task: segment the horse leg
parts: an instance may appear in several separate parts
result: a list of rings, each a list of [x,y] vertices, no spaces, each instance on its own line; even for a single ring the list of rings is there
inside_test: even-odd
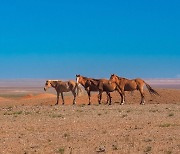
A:
[[[124,96],[122,90],[118,90],[120,89],[117,90],[121,97],[121,101],[120,105],[123,105],[125,103]]]
[[[73,101],[73,105],[77,104],[76,103],[76,92],[74,91],[72,91],[72,93],[74,97]]]
[[[55,105],[58,105],[59,101],[59,92],[57,92],[57,101]]]
[[[109,105],[111,105],[111,98],[112,98],[109,91],[108,93],[107,91],[107,93],[109,100]]]
[[[90,97],[91,97],[90,91],[86,92],[88,93],[89,101],[88,105],[91,105],[91,101]]]
[[[109,97],[108,93],[106,93],[107,95],[107,99],[106,104],[110,103],[109,102]]]
[[[144,93],[142,88],[139,88],[139,91],[141,95],[141,100],[140,104],[143,105],[145,104],[145,98]]]
[[[62,102],[63,100],[62,105],[64,105],[64,99],[63,92],[61,92]]]
[[[98,99],[98,103],[101,104],[102,95],[102,91],[99,91]]]
[[[122,106],[125,102],[125,93],[123,89],[121,95],[122,95],[121,98],[122,98],[121,100],[121,104]]]

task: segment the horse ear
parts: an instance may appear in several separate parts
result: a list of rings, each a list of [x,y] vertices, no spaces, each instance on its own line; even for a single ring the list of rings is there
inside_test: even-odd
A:
[[[77,74],[76,77],[80,77],[80,74]]]

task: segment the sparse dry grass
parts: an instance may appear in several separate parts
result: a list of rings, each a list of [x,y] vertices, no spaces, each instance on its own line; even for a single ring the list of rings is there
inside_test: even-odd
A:
[[[5,102],[1,101],[0,116],[1,127],[0,132],[0,153],[4,152],[5,153],[61,153],[80,153],[78,154],[91,153],[128,153],[132,154],[137,153],[163,153],[165,154],[178,153],[180,150],[179,140],[180,136],[180,125],[179,121],[180,117],[180,100],[178,102],[179,92],[174,90],[172,95],[168,94],[168,98],[165,99],[165,94],[163,98],[151,98],[147,95],[147,102],[145,106],[139,105],[139,94],[137,98],[136,92],[132,96],[127,94],[127,103],[124,105],[119,105],[119,103],[114,103],[110,106],[105,104],[99,105],[97,103],[97,95],[93,94],[91,107],[86,104],[88,104],[86,95],[77,98],[77,105],[72,106],[72,98],[70,95],[66,95],[65,101],[66,101],[64,106],[60,105],[54,106],[56,99],[57,98],[53,96],[49,98],[49,95],[38,95],[34,99],[33,95],[31,99],[24,99],[15,98],[15,101]],[[119,101],[119,96],[112,94],[113,98],[113,102]],[[174,102],[172,104],[166,102],[171,102],[170,98],[173,98]]]

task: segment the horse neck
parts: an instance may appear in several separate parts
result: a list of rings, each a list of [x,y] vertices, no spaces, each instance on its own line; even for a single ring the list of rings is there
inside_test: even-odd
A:
[[[129,79],[125,78],[118,77],[118,81],[119,83],[117,84],[121,84],[121,83],[125,84],[130,81]]]
[[[112,81],[114,80],[109,79],[108,82],[109,85],[113,86],[117,84],[119,83],[116,81]]]
[[[109,85],[115,89],[116,89],[117,85],[118,84],[120,83],[114,82],[108,82]]]
[[[81,80],[80,84],[83,86],[85,86],[86,83],[88,79],[89,78],[83,77],[82,76],[83,80]]]
[[[117,83],[117,80],[113,81],[112,79],[109,79],[109,83]],[[118,81],[119,81],[119,80],[118,79]]]

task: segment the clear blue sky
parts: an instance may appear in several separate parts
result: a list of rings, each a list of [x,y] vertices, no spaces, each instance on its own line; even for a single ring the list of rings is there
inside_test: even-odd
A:
[[[77,1],[69,0],[64,1],[58,0],[32,0],[28,1],[22,0],[0,0],[0,78],[74,78],[76,74],[81,74],[85,76],[98,77],[109,77],[111,73],[115,73],[121,76],[132,78],[138,77],[147,78],[175,78],[180,77],[180,1],[178,0],[123,0],[78,0]]]

